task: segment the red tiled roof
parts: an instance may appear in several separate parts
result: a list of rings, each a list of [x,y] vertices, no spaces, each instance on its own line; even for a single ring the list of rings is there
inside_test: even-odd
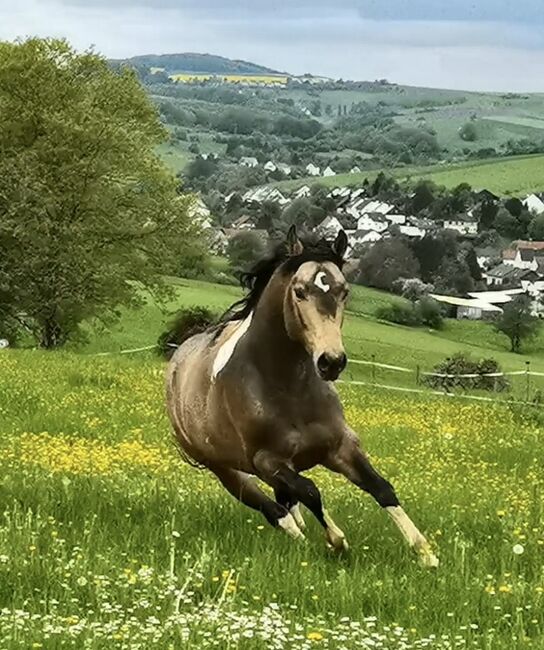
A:
[[[529,241],[517,240],[512,243],[513,248],[517,250],[521,249],[540,250],[544,250],[544,241]]]

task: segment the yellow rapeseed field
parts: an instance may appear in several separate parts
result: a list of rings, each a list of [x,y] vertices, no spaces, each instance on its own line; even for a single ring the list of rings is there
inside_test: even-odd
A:
[[[169,76],[173,80],[182,83],[195,83],[205,81],[216,80],[225,83],[242,84],[257,85],[255,84],[274,85],[283,85],[287,83],[288,77],[284,75],[244,75],[228,74],[224,75],[218,74],[192,73],[177,73]]]

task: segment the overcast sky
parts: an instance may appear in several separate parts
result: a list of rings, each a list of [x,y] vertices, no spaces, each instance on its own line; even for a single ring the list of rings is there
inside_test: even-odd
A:
[[[204,52],[248,60],[295,74],[310,73],[332,77],[370,80],[384,77],[394,82],[437,87],[506,91],[544,91],[544,0],[140,0],[0,0],[0,40],[33,35],[67,37],[77,48],[84,49],[92,45],[107,56],[117,58],[149,53]]]

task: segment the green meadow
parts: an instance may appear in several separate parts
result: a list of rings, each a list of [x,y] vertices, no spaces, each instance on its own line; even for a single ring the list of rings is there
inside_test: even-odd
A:
[[[140,649],[217,648],[250,650],[296,648],[407,650],[411,648],[505,650],[544,648],[544,495],[542,415],[538,409],[384,390],[349,384],[339,385],[347,416],[379,470],[393,482],[405,507],[430,540],[442,564],[433,572],[421,567],[384,513],[365,495],[339,477],[320,469],[311,472],[331,513],[347,535],[351,551],[339,556],[327,550],[321,529],[306,512],[307,542],[297,543],[268,526],[260,515],[236,503],[209,474],[184,465],[173,444],[164,407],[164,363],[151,351],[120,356],[119,350],[153,344],[173,310],[184,305],[208,305],[219,312],[239,296],[238,289],[179,279],[172,299],[162,307],[149,300],[144,309],[123,312],[120,323],[107,331],[89,328],[89,343],[60,353],[13,349],[0,354],[0,650],[39,648]],[[389,326],[375,320],[376,309],[390,298],[379,292],[356,287],[344,329],[349,356],[410,367],[431,365],[460,349],[478,356],[495,356],[507,370],[530,364],[544,371],[541,341],[536,341],[523,357],[507,353],[507,342],[482,323],[448,322],[443,332]],[[350,367],[345,378],[371,379],[366,367]],[[394,383],[412,381],[393,374],[382,379]]]

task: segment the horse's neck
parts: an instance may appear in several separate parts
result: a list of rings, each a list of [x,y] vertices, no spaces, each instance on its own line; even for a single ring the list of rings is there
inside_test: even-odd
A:
[[[254,362],[269,376],[284,380],[288,378],[300,377],[301,371],[312,361],[302,345],[288,336],[284,319],[284,300],[287,287],[288,279],[275,277],[264,291],[255,310],[247,336],[247,341]]]

